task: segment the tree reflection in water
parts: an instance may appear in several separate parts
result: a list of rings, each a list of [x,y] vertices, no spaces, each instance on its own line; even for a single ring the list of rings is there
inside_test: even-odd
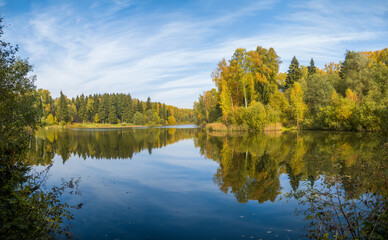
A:
[[[369,189],[378,190],[386,194],[387,188],[387,180],[385,172],[387,161],[383,156],[383,146],[387,138],[381,135],[365,133],[335,132],[319,132],[307,131],[300,133],[286,133],[272,132],[265,134],[252,135],[235,133],[231,134],[206,132],[200,129],[188,128],[149,128],[145,129],[97,130],[40,130],[31,144],[31,152],[30,163],[37,165],[50,165],[56,153],[62,157],[64,164],[72,154],[85,158],[104,159],[131,159],[136,153],[146,150],[152,155],[152,149],[162,147],[186,139],[194,139],[194,143],[204,157],[217,162],[220,166],[214,175],[213,181],[222,192],[233,194],[239,202],[246,202],[250,200],[256,200],[260,203],[268,201],[274,201],[282,192],[280,181],[280,175],[287,174],[292,190],[296,191],[299,187],[301,181],[308,181],[312,184],[323,175],[333,176],[337,175],[350,176],[343,184],[348,197],[356,197],[364,193]],[[335,167],[339,164],[341,168]]]

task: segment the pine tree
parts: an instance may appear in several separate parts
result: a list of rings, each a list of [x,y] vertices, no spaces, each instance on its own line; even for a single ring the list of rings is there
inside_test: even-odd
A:
[[[292,60],[287,73],[285,89],[289,88],[293,86],[294,82],[296,82],[300,80],[302,76],[301,70],[299,66],[299,63],[295,56],[294,56]]]
[[[316,71],[316,67],[315,67],[313,58],[311,58],[310,65],[309,67],[308,65],[308,71],[309,75],[311,75],[315,74],[317,70]]]

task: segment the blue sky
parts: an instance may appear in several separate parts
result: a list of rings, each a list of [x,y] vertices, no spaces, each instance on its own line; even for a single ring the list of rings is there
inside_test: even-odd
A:
[[[275,0],[263,1],[202,0],[198,1],[104,0],[100,1],[86,0],[0,0],[0,13],[8,27],[4,36],[6,40],[19,45],[21,57],[29,59],[37,76],[36,87],[50,90],[53,96],[57,98],[61,89],[69,98],[83,93],[87,94],[100,93],[128,93],[143,100],[150,96],[153,101],[158,101],[177,106],[191,108],[193,103],[203,91],[214,87],[210,75],[222,58],[229,59],[236,48],[254,49],[259,45],[266,48],[273,47],[282,60],[281,71],[286,71],[294,54],[302,65],[308,65],[312,56],[318,68],[331,61],[337,62],[343,59],[346,50],[375,50],[388,47],[388,1],[328,1],[279,1]]]

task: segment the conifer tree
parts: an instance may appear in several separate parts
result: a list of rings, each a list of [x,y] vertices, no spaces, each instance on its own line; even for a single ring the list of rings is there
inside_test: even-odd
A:
[[[136,112],[137,111],[141,113],[143,113],[143,109],[142,102],[139,100],[137,100]]]
[[[315,74],[317,70],[316,71],[316,67],[315,67],[313,58],[311,58],[310,65],[309,67],[308,65],[308,74],[311,75]]]
[[[70,120],[70,116],[67,107],[67,99],[65,95],[64,95],[62,91],[60,91],[60,99],[59,103],[58,118],[60,121],[69,122]]]
[[[109,107],[108,122],[112,124],[116,124],[118,122],[117,115],[117,111],[115,95],[111,95],[110,98]]]
[[[80,120],[85,121],[84,117],[86,112],[86,103],[84,94],[81,94],[80,98],[80,102],[79,106],[78,115]]]
[[[151,99],[149,96],[147,99],[146,106],[146,110],[152,109]]]
[[[287,72],[286,83],[285,87],[286,89],[292,87],[294,83],[300,80],[302,76],[301,70],[299,66],[299,63],[295,56],[294,56]]]

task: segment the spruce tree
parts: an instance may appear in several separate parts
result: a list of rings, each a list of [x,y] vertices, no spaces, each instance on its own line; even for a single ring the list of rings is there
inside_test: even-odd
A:
[[[109,109],[108,108],[109,113],[108,114],[108,122],[112,124],[116,124],[118,122],[117,115],[117,109],[115,96],[114,94],[110,96]]]
[[[146,110],[152,109],[151,99],[149,96],[147,99],[146,106]]]
[[[315,74],[316,72],[316,67],[315,67],[313,58],[311,58],[310,65],[309,67],[308,65],[308,74],[311,75]]]
[[[80,99],[80,104],[78,112],[79,119],[83,121],[85,120],[84,118],[86,111],[86,103],[84,95],[85,94],[81,94]]]
[[[60,91],[60,99],[59,103],[58,118],[60,121],[69,122],[70,120],[70,116],[67,107],[67,99],[65,95],[64,95],[62,91]]]
[[[143,113],[143,110],[142,103],[139,99],[137,102],[136,111],[141,112],[139,113]]]
[[[295,56],[294,56],[287,72],[286,83],[285,87],[286,89],[292,87],[294,83],[300,80],[302,76],[301,70],[299,66],[299,63]]]

